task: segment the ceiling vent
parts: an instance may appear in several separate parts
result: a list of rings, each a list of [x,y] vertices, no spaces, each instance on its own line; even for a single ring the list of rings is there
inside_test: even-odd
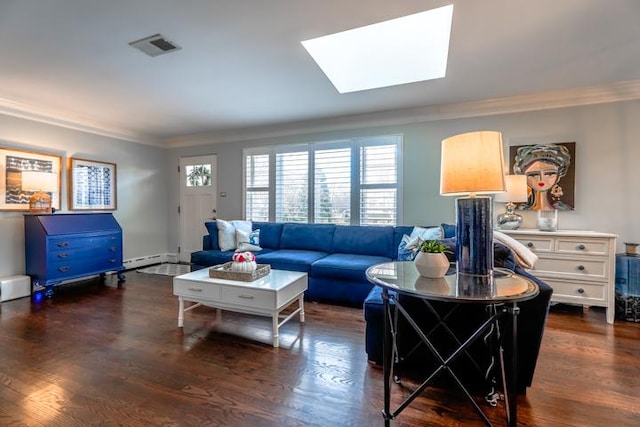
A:
[[[156,34],[133,42],[130,42],[129,45],[140,50],[150,56],[153,57],[176,51],[181,49],[181,47],[170,41],[160,34]]]

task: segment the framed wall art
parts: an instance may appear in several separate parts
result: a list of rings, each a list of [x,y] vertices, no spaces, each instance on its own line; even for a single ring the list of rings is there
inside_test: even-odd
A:
[[[575,177],[576,151],[575,142],[565,142],[561,143],[554,143],[514,146],[510,146],[510,173],[526,175],[528,189],[528,201],[518,205],[518,209],[541,210],[573,210],[575,206]]]
[[[69,162],[69,210],[113,210],[117,209],[116,175],[116,164],[112,163],[97,161],[75,158],[71,158]]]
[[[33,195],[42,191],[49,195],[51,199],[51,206],[56,210],[60,209],[61,179],[61,169],[62,161],[60,156],[6,148],[0,148],[0,211],[30,211],[29,203]],[[33,185],[27,185],[26,175],[30,176],[29,183],[42,182],[43,188],[28,188]],[[25,179],[23,182],[23,172],[25,172]]]

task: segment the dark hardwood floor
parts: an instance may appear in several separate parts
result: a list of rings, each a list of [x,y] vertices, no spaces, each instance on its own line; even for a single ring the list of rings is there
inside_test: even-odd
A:
[[[122,290],[111,283],[104,287],[93,281],[59,287],[56,297],[36,306],[27,298],[0,304],[0,426],[383,426],[381,370],[367,364],[364,346],[364,323],[361,309],[306,303],[306,323],[301,327],[296,319],[282,326],[279,348],[270,347],[270,319],[224,312],[221,323],[212,322],[214,311],[203,307],[186,314],[184,331],[177,328],[177,300],[172,294],[172,277],[129,272]],[[617,320],[615,326],[605,324],[604,310],[554,305],[548,321],[533,388],[519,398],[520,426],[640,426],[640,325]],[[429,389],[393,422],[395,426],[481,426],[471,406],[456,389]],[[502,405],[486,411],[495,425],[504,425]],[[394,401],[399,402],[404,391],[394,385]]]

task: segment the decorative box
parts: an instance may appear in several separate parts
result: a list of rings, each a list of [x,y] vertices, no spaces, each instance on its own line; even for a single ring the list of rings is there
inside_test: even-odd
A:
[[[214,278],[219,278],[229,280],[243,281],[247,282],[256,280],[269,274],[271,269],[269,264],[257,264],[256,270],[249,272],[243,272],[231,270],[232,262],[228,262],[226,263],[210,267],[209,272],[209,277]]]

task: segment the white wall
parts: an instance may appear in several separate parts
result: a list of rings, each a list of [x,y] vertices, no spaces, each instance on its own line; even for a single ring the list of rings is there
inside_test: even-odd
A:
[[[505,159],[508,159],[508,146],[533,143],[576,142],[576,183],[575,212],[559,212],[559,227],[567,229],[587,229],[619,234],[618,247],[622,251],[624,241],[640,241],[640,223],[636,216],[640,209],[640,200],[634,191],[638,169],[636,165],[640,155],[640,101],[633,101],[589,106],[419,123],[411,125],[371,128],[264,139],[247,142],[237,142],[170,149],[166,165],[174,170],[181,156],[218,154],[218,190],[227,193],[227,198],[218,198],[218,217],[223,218],[240,218],[242,214],[242,148],[251,146],[298,143],[331,140],[345,137],[399,133],[404,134],[403,224],[438,224],[442,222],[455,222],[454,198],[439,196],[440,144],[442,139],[453,134],[482,129],[502,131],[505,144]],[[178,206],[177,176],[169,187],[170,205]],[[535,213],[525,212],[525,227],[535,227]],[[169,247],[173,252],[177,247],[177,232],[170,232]],[[171,224],[178,224],[177,215],[171,210],[169,220]],[[503,205],[496,204],[495,214],[503,212]]]
[[[167,253],[168,231],[168,199],[166,193],[168,173],[165,167],[166,149],[137,144],[8,116],[0,115],[0,147],[55,154],[63,157],[63,187],[61,201],[62,212],[67,211],[67,158],[74,157],[117,163],[117,196],[118,208],[113,213],[123,229],[124,258],[128,259],[148,255]],[[24,273],[24,231],[23,212],[0,212],[0,277]]]

